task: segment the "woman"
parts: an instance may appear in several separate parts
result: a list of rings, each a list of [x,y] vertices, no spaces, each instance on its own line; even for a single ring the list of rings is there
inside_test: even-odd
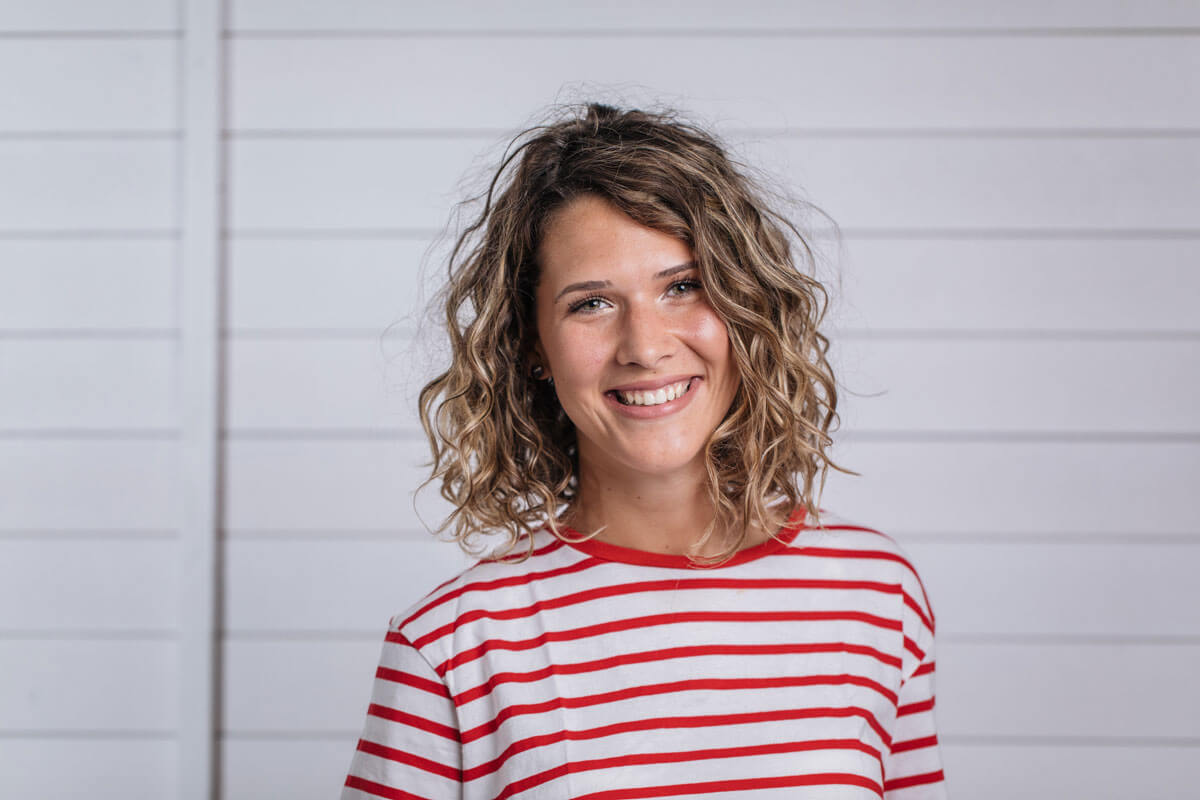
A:
[[[465,547],[505,533],[501,548],[391,620],[366,722],[342,798],[647,798],[729,793],[757,797],[945,797],[933,712],[933,616],[917,575],[890,538],[819,514],[816,499],[825,476],[837,395],[821,332],[825,290],[795,266],[812,260],[801,232],[772,211],[711,135],[672,117],[592,104],[520,136],[482,199],[482,211],[457,242],[444,298],[454,364],[421,392],[421,414],[434,454],[433,478],[455,509],[445,524]]]

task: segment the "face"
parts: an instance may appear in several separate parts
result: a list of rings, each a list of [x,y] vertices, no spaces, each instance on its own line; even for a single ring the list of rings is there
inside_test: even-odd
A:
[[[691,249],[680,240],[637,223],[602,198],[584,195],[557,212],[551,219],[538,252],[541,274],[536,293],[537,356],[553,382],[560,404],[577,429],[580,470],[584,475],[627,474],[704,476],[704,445],[731,406],[739,384],[726,326],[706,299]]]

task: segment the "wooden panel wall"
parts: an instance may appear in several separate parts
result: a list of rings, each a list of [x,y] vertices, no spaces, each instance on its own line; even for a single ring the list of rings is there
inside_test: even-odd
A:
[[[224,601],[220,729],[222,798],[335,796],[354,747],[386,619],[466,563],[452,546],[431,541],[421,525],[445,508],[412,496],[426,455],[413,412],[412,394],[440,357],[420,311],[439,274],[437,235],[455,202],[525,119],[554,99],[665,100],[715,123],[744,157],[829,212],[844,230],[840,248],[821,230],[822,275],[834,290],[835,357],[846,396],[838,456],[863,477],[832,476],[823,505],[895,535],[920,567],[940,619],[939,716],[952,794],[970,798],[1183,796],[1200,750],[1200,694],[1190,676],[1200,669],[1200,533],[1193,510],[1200,452],[1200,6],[1175,2],[858,3],[774,2],[443,4],[231,0],[220,82],[225,89],[224,296],[221,518]],[[145,0],[0,5],[0,97],[0,203],[0,675],[0,797],[170,797],[193,764],[176,753],[182,680],[177,635],[191,611],[179,603],[185,492],[177,466],[185,363],[176,345],[190,285],[177,274],[183,133],[182,23],[174,4]]]
[[[0,4],[0,247],[0,606],[0,796],[8,798],[158,798],[175,796],[178,767],[178,528],[175,269],[179,229],[179,26],[173,2],[134,0],[95,3],[59,2]]]

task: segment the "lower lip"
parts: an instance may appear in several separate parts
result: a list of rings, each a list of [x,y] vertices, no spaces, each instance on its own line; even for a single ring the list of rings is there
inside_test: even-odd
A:
[[[642,420],[654,419],[670,415],[683,409],[689,404],[696,393],[701,382],[701,378],[695,377],[691,379],[690,388],[682,395],[665,403],[649,406],[622,404],[612,393],[605,393],[605,398],[618,413],[630,418]]]

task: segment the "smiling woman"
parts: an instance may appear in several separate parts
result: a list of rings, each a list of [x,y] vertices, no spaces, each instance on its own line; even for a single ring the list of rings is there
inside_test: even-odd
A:
[[[598,538],[659,552],[686,552],[713,516],[706,492],[705,449],[709,438],[728,413],[740,383],[726,326],[705,297],[693,253],[685,242],[635,222],[610,202],[595,194],[583,194],[555,213],[546,230],[537,255],[542,272],[536,291],[536,332],[534,351],[546,377],[555,378],[557,399],[575,428],[579,469],[576,501],[571,504],[568,524],[578,530],[596,530]]]
[[[736,792],[739,797],[791,796],[797,788],[824,797],[942,798],[946,795],[934,720],[934,616],[917,574],[892,539],[817,508],[828,457],[838,398],[821,323],[826,292],[806,270],[813,256],[801,231],[772,209],[712,135],[675,117],[590,104],[516,138],[453,252],[443,299],[453,363],[421,391],[421,415],[433,452],[432,476],[454,508],[444,525],[464,547],[488,555],[391,620],[365,724],[343,798],[649,798]]]

